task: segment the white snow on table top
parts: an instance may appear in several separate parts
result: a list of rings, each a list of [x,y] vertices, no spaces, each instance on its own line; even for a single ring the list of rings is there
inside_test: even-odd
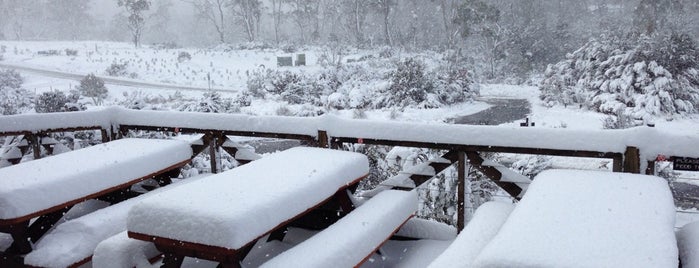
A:
[[[699,222],[693,222],[682,227],[677,233],[678,244],[680,257],[682,263],[682,267],[687,268],[699,268]]]
[[[90,195],[109,188],[117,186],[148,175],[189,159],[193,153],[189,144],[183,141],[165,140],[123,139],[24,163],[0,169],[0,219],[12,219],[24,216]]]
[[[406,237],[422,239],[441,240],[446,240],[450,241],[454,239],[457,233],[455,227],[451,225],[431,220],[414,217],[406,222],[396,234],[396,235]]]
[[[329,227],[300,244],[265,263],[260,267],[354,267],[373,252],[401,226],[417,209],[417,191],[400,191],[390,190],[382,192]]]
[[[514,204],[499,202],[489,202],[483,204],[477,209],[472,218],[468,223],[463,230],[446,250],[430,264],[429,268],[464,267],[471,267],[472,263],[485,246],[492,240],[515,206]]]
[[[495,237],[483,250],[474,263],[477,267],[678,267],[678,253],[674,230],[675,211],[672,195],[666,181],[655,176],[589,171],[550,170],[543,172],[536,177],[524,196]]]
[[[113,236],[99,243],[95,249],[92,259],[92,267],[109,268],[116,268],[133,267],[142,268],[151,266],[149,259],[156,256],[161,253],[155,247],[153,243],[128,238],[126,230]]]
[[[129,210],[136,204],[145,198],[152,195],[186,185],[209,175],[208,174],[177,181],[174,185],[156,189],[152,191],[80,217],[61,223],[39,240],[34,246],[34,250],[25,256],[25,264],[38,267],[68,267],[91,256],[100,242],[126,230],[126,221]]]
[[[243,166],[192,183],[185,187],[158,194],[144,200],[130,211],[128,219],[128,230],[132,232],[231,249],[238,249],[282,223],[313,207],[334,194],[339,189],[369,173],[368,159],[362,154],[327,149],[311,148],[293,148],[282,152],[272,154]]]

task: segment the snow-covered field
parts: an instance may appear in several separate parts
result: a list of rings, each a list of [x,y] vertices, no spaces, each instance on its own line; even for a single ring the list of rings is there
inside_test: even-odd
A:
[[[183,85],[204,88],[209,86],[207,75],[211,77],[212,88],[220,90],[224,97],[235,98],[245,89],[249,73],[260,68],[281,69],[297,72],[317,72],[323,68],[317,61],[323,50],[318,48],[297,52],[306,54],[307,66],[299,67],[276,67],[276,57],[292,55],[278,50],[228,50],[222,47],[211,49],[157,49],[151,48],[133,49],[130,44],[102,42],[18,42],[0,41],[4,59],[0,63],[83,75],[91,72],[105,77],[105,70],[113,63],[126,63],[128,72],[124,79],[159,84]],[[606,115],[573,107],[545,107],[538,97],[538,88],[530,86],[496,85],[482,85],[479,100],[435,109],[406,108],[402,111],[383,109],[361,111],[329,109],[327,112],[342,118],[365,118],[371,120],[394,120],[412,122],[441,123],[455,117],[477,113],[491,107],[485,100],[498,98],[525,99],[531,104],[531,113],[523,116],[536,123],[536,128],[561,128],[585,130],[602,130]],[[384,250],[390,257],[374,255],[363,267],[424,267],[447,247],[451,241],[429,240],[415,241],[390,241]],[[116,85],[108,85],[110,93],[106,104],[117,104],[135,95],[168,97],[179,93],[188,99],[196,99],[202,96],[200,91],[177,90]],[[54,89],[65,91],[75,88],[78,82],[72,79],[51,77],[29,72],[21,72],[25,80],[24,87],[39,94]],[[699,135],[699,116],[653,119],[656,129],[683,135]],[[247,265],[255,266],[308,237],[310,233],[300,230],[291,230],[289,241],[269,243],[251,255],[252,262]],[[550,167],[595,170],[611,170],[610,160],[552,157]],[[251,106],[241,108],[241,113],[257,115],[275,115],[282,106],[292,109],[305,109],[300,105],[290,105],[278,101],[254,99]],[[690,222],[699,220],[699,211],[688,209],[689,213],[677,213],[675,227],[681,227]],[[699,185],[699,172],[682,172],[679,181]],[[189,53],[191,60],[177,60],[181,52]],[[0,248],[6,245],[9,238],[0,234]],[[189,263],[193,266],[212,267],[210,263]],[[78,55],[70,56],[66,55],[66,49],[76,50]],[[519,126],[520,120],[503,124],[507,126]],[[47,55],[43,52],[56,50],[61,55]],[[514,163],[519,156],[503,155]],[[294,235],[301,236],[295,241]]]

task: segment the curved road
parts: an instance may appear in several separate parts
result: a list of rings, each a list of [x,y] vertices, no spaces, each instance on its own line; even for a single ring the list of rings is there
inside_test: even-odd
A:
[[[491,107],[487,109],[474,114],[458,117],[453,119],[453,124],[484,125],[498,125],[526,118],[531,112],[531,107],[529,103],[526,99],[484,99],[485,102],[492,105]]]
[[[166,84],[126,79],[104,76],[97,76],[102,79],[103,79],[106,84],[124,86],[148,88],[172,90],[195,91],[208,91],[209,89],[205,87],[184,86],[180,85]],[[14,69],[20,72],[32,73],[33,74],[50,77],[79,81],[84,78],[85,74],[79,74],[43,69],[12,64],[0,62],[0,68],[10,69]],[[211,88],[216,91],[235,92],[237,90],[219,88]]]

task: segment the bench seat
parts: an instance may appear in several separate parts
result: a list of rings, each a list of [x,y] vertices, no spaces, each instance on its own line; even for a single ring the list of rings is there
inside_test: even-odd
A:
[[[224,262],[237,262],[241,254],[239,250],[250,245],[259,238],[285,225],[328,200],[341,190],[357,182],[368,174],[369,166],[366,156],[356,153],[316,148],[294,148],[267,156],[243,166],[191,183],[185,187],[174,189],[145,199],[130,210],[127,223],[129,237],[147,241],[153,241],[161,250],[177,251],[176,254]]]
[[[408,191],[387,190],[374,197],[329,227],[298,245],[288,250],[265,263],[261,267],[271,268],[276,267],[357,267],[362,263],[399,229],[417,210],[417,193],[413,191]]]

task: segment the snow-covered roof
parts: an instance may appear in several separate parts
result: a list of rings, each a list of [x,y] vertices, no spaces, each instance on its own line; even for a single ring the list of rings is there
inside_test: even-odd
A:
[[[678,267],[678,251],[674,232],[675,210],[672,195],[666,180],[654,176],[594,171],[550,170],[541,173],[533,181],[523,199],[512,212],[495,237],[482,251],[474,262],[475,267]]]
[[[191,147],[188,142],[173,140],[128,139],[122,139],[82,149],[24,163],[0,169],[0,219],[8,220],[23,217],[115,187],[122,186],[127,183],[189,160],[192,155]]]
[[[326,149],[298,147],[270,155],[234,169],[193,182],[184,187],[157,194],[140,202],[129,213],[127,227],[129,232],[231,249],[239,249],[284,222],[289,220],[320,203],[342,188],[368,174],[369,167],[367,158],[363,154]]]

